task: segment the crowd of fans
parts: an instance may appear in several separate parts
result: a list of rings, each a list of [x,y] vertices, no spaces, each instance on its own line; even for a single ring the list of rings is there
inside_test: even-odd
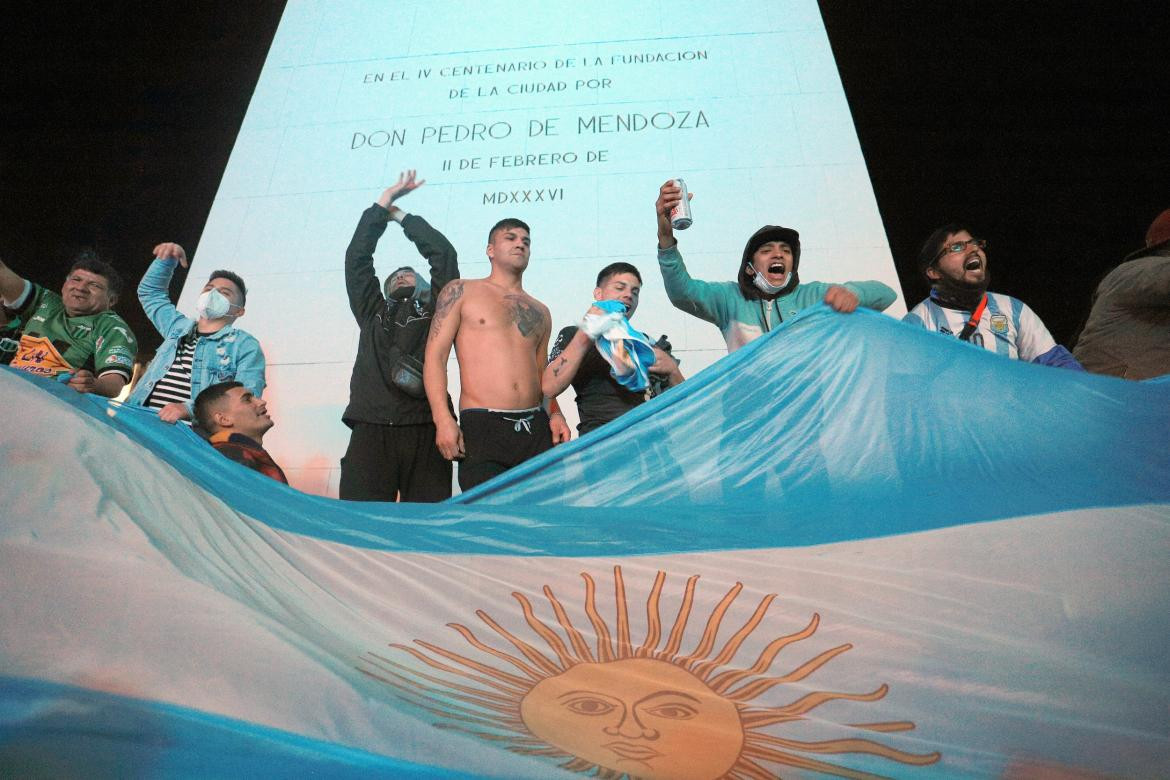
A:
[[[631,325],[644,279],[636,266],[620,261],[599,270],[591,304],[579,324],[561,329],[549,353],[552,324],[549,309],[522,289],[530,254],[530,227],[519,219],[502,219],[488,233],[489,274],[483,279],[460,279],[455,248],[439,231],[395,202],[425,183],[408,170],[362,214],[345,256],[345,283],[360,337],[343,421],[352,431],[341,465],[340,498],[347,500],[436,502],[451,496],[452,462],[465,491],[571,437],[555,398],[572,384],[583,435],[685,380],[665,338],[654,340]],[[212,271],[196,303],[194,319],[179,312],[166,292],[177,265],[189,266],[184,249],[176,243],[162,243],[137,289],[139,302],[164,341],[151,361],[136,373],[137,338],[114,309],[123,285],[115,268],[89,252],[77,257],[59,293],[29,282],[0,261],[0,364],[66,383],[77,392],[127,398],[124,403],[153,410],[164,424],[190,420],[214,448],[233,460],[287,484],[284,473],[263,448],[263,435],[274,425],[264,402],[265,360],[258,340],[236,325],[246,311],[245,281],[229,270]],[[1170,213],[1168,208],[1151,223],[1143,246],[1106,274],[1094,293],[1092,308],[1072,352],[1056,343],[1038,316],[1023,301],[989,290],[988,241],[964,223],[944,224],[925,238],[917,265],[931,286],[930,295],[908,311],[902,321],[1013,359],[1134,379],[1170,374]],[[659,266],[671,304],[718,327],[731,353],[803,310],[821,302],[846,315],[860,306],[882,311],[896,299],[895,291],[878,281],[801,282],[799,231],[768,224],[749,237],[731,281],[702,281],[689,275],[669,216],[683,194],[673,179],[661,185],[656,203]],[[372,254],[389,222],[397,223],[428,264],[427,275],[403,265],[379,283]],[[462,384],[458,412],[448,393],[447,361],[454,346]]]

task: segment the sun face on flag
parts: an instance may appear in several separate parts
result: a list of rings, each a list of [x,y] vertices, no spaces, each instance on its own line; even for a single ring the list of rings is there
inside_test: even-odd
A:
[[[912,754],[864,737],[809,741],[768,733],[773,727],[804,720],[813,709],[836,699],[872,703],[888,693],[886,684],[865,692],[813,690],[777,707],[755,701],[773,687],[803,680],[853,646],[845,644],[826,650],[775,677],[767,675],[780,651],[815,634],[821,618],[815,613],[803,629],[771,640],[750,665],[736,665],[736,655],[761,624],[776,594],[764,596],[749,619],[713,654],[724,617],[744,587],[737,582],[711,611],[698,644],[690,654],[681,652],[685,629],[694,609],[698,575],[688,578],[675,620],[664,640],[659,607],[667,575],[659,570],[646,601],[646,636],[638,647],[632,643],[625,584],[620,566],[614,567],[615,634],[597,607],[595,579],[585,572],[584,613],[592,627],[593,647],[572,621],[567,610],[547,585],[543,589],[555,617],[555,626],[541,619],[525,595],[513,593],[532,632],[547,650],[507,630],[482,609],[475,614],[513,649],[493,648],[460,623],[450,623],[472,649],[460,652],[418,639],[415,646],[389,645],[424,665],[367,652],[361,659],[360,671],[391,686],[397,695],[440,718],[434,725],[479,737],[518,753],[558,759],[562,768],[614,778],[628,777],[700,780],[723,777],[750,778],[774,775],[771,763],[846,777],[870,776],[845,767],[801,754],[868,754],[906,765],[928,765],[940,760],[940,753]],[[914,729],[911,721],[842,724],[853,730],[890,733]]]

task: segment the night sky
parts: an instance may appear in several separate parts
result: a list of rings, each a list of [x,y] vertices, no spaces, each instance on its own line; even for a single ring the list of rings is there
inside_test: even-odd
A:
[[[925,235],[950,220],[971,221],[988,240],[992,289],[1019,297],[1035,309],[1059,341],[1067,343],[1086,311],[1093,285],[1103,272],[1140,245],[1148,224],[1170,201],[1170,125],[1166,118],[1170,88],[1169,25],[1164,3],[1070,4],[968,0],[931,3],[822,2],[822,8],[908,304],[926,294],[913,260]],[[30,3],[5,6],[0,132],[0,254],[18,273],[58,290],[74,251],[90,244],[121,269],[127,288],[117,308],[151,349],[158,343],[132,292],[158,241],[175,240],[194,251],[284,4],[254,1],[233,3],[111,4]]]

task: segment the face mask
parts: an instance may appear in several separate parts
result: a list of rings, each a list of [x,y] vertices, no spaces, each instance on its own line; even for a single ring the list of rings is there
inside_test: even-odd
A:
[[[218,319],[228,315],[233,305],[224,295],[217,290],[213,289],[202,293],[197,301],[196,310],[199,317],[203,319]]]
[[[413,297],[416,289],[414,285],[407,285],[405,286],[400,286],[391,290],[390,297],[397,299],[408,299]]]
[[[782,286],[776,286],[769,283],[764,277],[763,273],[755,272],[753,276],[753,282],[756,287],[764,293],[768,295],[775,295],[785,288]],[[786,276],[785,283],[787,284],[788,278]]]

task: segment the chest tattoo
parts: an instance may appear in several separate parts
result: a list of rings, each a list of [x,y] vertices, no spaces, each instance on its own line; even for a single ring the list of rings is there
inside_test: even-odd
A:
[[[518,329],[522,336],[527,337],[538,332],[543,321],[542,313],[528,300],[517,295],[506,295],[505,298],[508,302],[511,319]]]

